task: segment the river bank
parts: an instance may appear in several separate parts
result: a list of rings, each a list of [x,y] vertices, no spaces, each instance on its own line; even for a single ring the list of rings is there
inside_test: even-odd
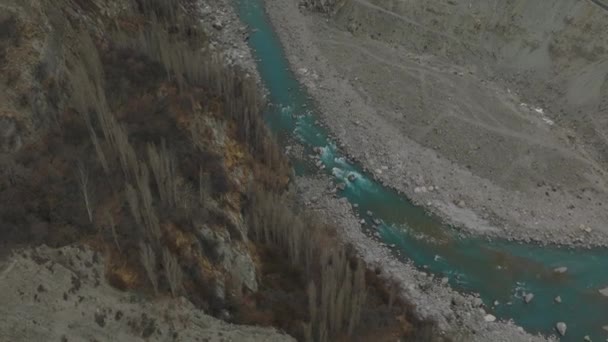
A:
[[[464,233],[529,242],[585,247],[608,245],[603,211],[598,209],[604,198],[604,193],[594,191],[581,195],[567,191],[550,182],[539,182],[522,190],[480,175],[494,173],[496,168],[504,168],[504,179],[527,179],[527,172],[510,164],[510,153],[499,149],[480,150],[492,136],[478,136],[452,122],[453,133],[444,126],[427,126],[421,131],[436,131],[444,140],[421,145],[417,136],[404,135],[402,131],[408,124],[399,114],[404,101],[415,101],[407,97],[407,75],[427,74],[429,91],[442,99],[423,98],[424,105],[454,96],[439,87],[437,79],[447,81],[458,86],[461,78],[469,91],[469,106],[479,98],[486,98],[483,109],[498,101],[505,107],[517,107],[521,99],[497,83],[490,82],[464,68],[451,65],[430,56],[415,55],[398,46],[392,46],[363,37],[358,37],[334,27],[329,20],[319,15],[302,13],[295,1],[284,2],[268,0],[265,6],[282,42],[293,70],[318,104],[322,120],[349,157],[359,162],[379,181],[405,194],[415,203],[440,216],[446,222],[463,229]],[[539,154],[554,150],[578,160],[571,152],[560,147],[552,131],[542,127],[534,144],[540,146]],[[469,151],[450,151],[450,141],[455,135],[466,138],[471,147]],[[406,70],[403,82],[389,78],[397,66]],[[485,158],[471,160],[471,166],[459,162],[468,155],[485,154]],[[532,138],[517,136],[518,140],[527,141]],[[448,105],[441,103],[442,110],[450,110]],[[404,91],[403,99],[399,99],[399,89]],[[543,125],[541,117],[533,125]],[[517,147],[515,151],[526,148],[526,144]],[[568,179],[564,187],[576,180]],[[443,118],[428,118],[440,122]],[[532,128],[523,125],[524,131]]]
[[[478,297],[453,291],[444,280],[417,269],[409,262],[403,262],[385,245],[370,235],[366,235],[350,203],[344,198],[336,198],[333,183],[324,176],[318,177],[297,177],[296,182],[296,191],[301,205],[316,213],[323,221],[331,224],[337,228],[344,243],[353,245],[361,257],[371,269],[375,269],[384,281],[395,286],[399,295],[413,305],[415,313],[421,318],[437,322],[438,327],[445,336],[455,341],[547,341],[541,336],[529,335],[511,321],[496,321],[494,316],[486,312],[486,308]]]

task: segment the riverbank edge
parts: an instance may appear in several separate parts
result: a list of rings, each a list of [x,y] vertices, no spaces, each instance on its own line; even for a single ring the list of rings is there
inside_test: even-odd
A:
[[[517,325],[511,320],[497,320],[485,309],[488,308],[476,294],[462,293],[452,288],[444,279],[418,269],[409,261],[403,261],[385,244],[365,234],[362,226],[352,206],[347,199],[337,197],[330,178],[324,175],[308,177],[296,177],[295,190],[300,205],[315,213],[325,222],[330,223],[335,227],[343,242],[352,245],[370,269],[374,270],[388,283],[396,287],[398,296],[414,306],[414,313],[419,319],[435,322],[441,334],[455,341],[509,341],[555,341],[555,336],[532,335]]]

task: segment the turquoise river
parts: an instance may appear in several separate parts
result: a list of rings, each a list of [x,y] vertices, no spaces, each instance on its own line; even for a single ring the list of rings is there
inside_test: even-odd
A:
[[[567,322],[567,334],[561,341],[582,341],[587,334],[595,341],[602,341],[608,337],[602,326],[608,325],[608,298],[599,294],[598,290],[608,286],[608,251],[604,249],[574,249],[547,247],[496,240],[491,242],[481,238],[460,238],[453,229],[420,207],[414,205],[406,198],[376,182],[362,171],[359,166],[345,161],[329,137],[328,132],[318,124],[313,102],[291,71],[280,42],[267,18],[262,0],[235,0],[241,20],[250,28],[249,44],[257,61],[257,66],[269,94],[268,124],[282,142],[295,138],[311,152],[314,147],[323,147],[322,160],[326,167],[325,171],[338,183],[345,183],[346,189],[338,194],[357,206],[362,218],[368,210],[383,221],[378,230],[384,243],[393,244],[400,255],[439,277],[448,277],[450,285],[459,291],[479,293],[487,307],[491,307],[496,299],[500,304],[489,311],[500,319],[512,319],[531,333],[553,334],[556,322]],[[299,174],[320,172],[310,164],[300,160],[292,160]],[[532,292],[535,296],[531,303],[525,304],[522,299],[523,292]],[[568,267],[567,273],[558,275],[553,272],[554,267]],[[556,295],[562,296],[562,304],[553,303]],[[347,181],[351,173],[358,178],[352,182]]]

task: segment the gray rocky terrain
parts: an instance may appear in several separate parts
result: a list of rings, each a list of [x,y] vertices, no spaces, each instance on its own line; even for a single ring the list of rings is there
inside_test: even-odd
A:
[[[168,297],[154,299],[143,294],[124,292],[110,286],[104,276],[104,258],[96,252],[84,247],[65,247],[57,249],[42,246],[34,249],[19,251],[0,264],[0,341],[296,341],[289,336],[268,328],[232,325],[204,313],[183,297],[175,299]]]
[[[445,218],[449,222],[478,233],[544,243],[606,245],[607,202],[605,121],[608,65],[606,32],[608,14],[591,1],[556,0],[539,2],[436,1],[414,2],[352,0],[340,1],[325,14],[314,12],[295,1],[267,0],[267,9],[286,49],[291,65],[317,101],[324,121],[349,155],[363,164],[375,177]],[[425,191],[431,186],[438,191]]]

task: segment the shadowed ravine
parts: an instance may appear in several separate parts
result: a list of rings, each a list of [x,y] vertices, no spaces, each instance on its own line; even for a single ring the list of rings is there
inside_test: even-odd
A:
[[[555,322],[567,322],[568,329],[563,341],[580,341],[587,334],[595,341],[604,340],[608,335],[601,327],[608,324],[608,298],[601,295],[598,290],[608,286],[608,253],[605,249],[579,250],[518,244],[505,241],[489,241],[479,238],[461,238],[438,218],[411,203],[404,197],[378,183],[361,171],[360,167],[344,161],[324,128],[317,124],[312,102],[289,68],[280,43],[266,17],[260,0],[236,0],[241,19],[251,28],[249,43],[258,61],[258,69],[269,92],[269,106],[267,121],[274,132],[284,141],[293,137],[308,149],[306,154],[311,154],[314,147],[323,147],[322,159],[326,173],[333,176],[335,182],[346,184],[346,188],[338,194],[358,206],[359,215],[371,223],[365,212],[370,211],[383,223],[376,228],[369,225],[366,229],[377,230],[383,242],[394,246],[395,252],[440,277],[448,277],[451,285],[458,290],[478,292],[489,309],[496,299],[500,304],[496,307],[488,310],[501,319],[511,319],[532,333],[553,334]],[[300,175],[318,172],[315,166],[304,160],[292,160]],[[528,304],[523,304],[522,295],[526,291],[534,294],[534,300]],[[567,274],[554,274],[553,268],[568,266]],[[562,304],[556,304],[553,299],[559,295],[562,299]],[[348,177],[351,173],[357,178],[350,183]]]

